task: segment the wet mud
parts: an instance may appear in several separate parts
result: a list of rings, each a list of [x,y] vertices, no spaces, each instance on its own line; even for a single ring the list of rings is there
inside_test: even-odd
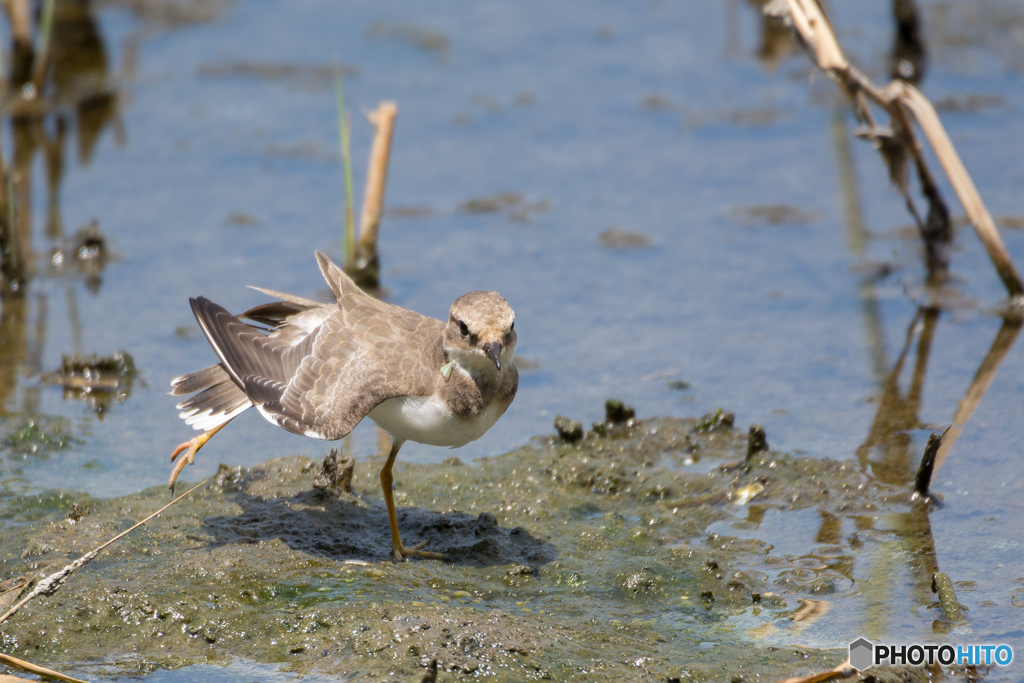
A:
[[[357,463],[351,492],[323,486],[322,463],[304,456],[280,458],[250,469],[223,467],[209,483],[78,571],[55,596],[38,598],[0,628],[5,652],[83,675],[133,674],[200,663],[226,663],[238,658],[280,664],[289,672],[420,680],[435,664],[441,678],[485,674],[496,680],[767,680],[832,668],[846,659],[846,648],[785,645],[858,589],[852,579],[859,541],[825,533],[839,517],[859,517],[864,536],[874,515],[910,507],[911,490],[877,483],[855,464],[750,449],[748,431],[732,427],[721,411],[702,418],[613,422],[570,443],[552,435],[516,451],[469,466],[454,457],[438,465],[398,464],[394,488],[403,541],[447,554],[448,561],[390,562],[390,540],[375,461]],[[2,580],[39,577],[53,572],[169,501],[166,489],[156,488],[122,498],[101,500],[66,491],[32,496],[0,495]],[[785,516],[811,508],[824,519],[814,548],[802,557],[778,553],[768,542],[711,531],[711,527],[755,528],[768,511]]]

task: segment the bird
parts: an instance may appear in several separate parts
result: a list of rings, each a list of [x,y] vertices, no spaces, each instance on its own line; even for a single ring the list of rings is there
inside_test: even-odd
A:
[[[170,395],[191,397],[177,404],[182,420],[203,434],[180,444],[171,455],[171,462],[185,454],[174,467],[168,484],[172,491],[179,472],[219,430],[253,405],[266,420],[292,433],[323,440],[343,439],[366,416],[389,434],[393,442],[380,476],[389,522],[394,560],[413,556],[443,561],[444,554],[423,550],[426,541],[409,548],[402,543],[393,502],[393,465],[404,441],[456,448],[482,437],[506,411],[517,393],[515,313],[502,295],[491,291],[472,291],[456,299],[445,322],[370,297],[324,254],[315,252],[320,269],[336,298],[336,303],[324,303],[257,287],[252,288],[276,299],[235,316],[205,297],[189,298],[192,312],[220,362],[174,379]]]

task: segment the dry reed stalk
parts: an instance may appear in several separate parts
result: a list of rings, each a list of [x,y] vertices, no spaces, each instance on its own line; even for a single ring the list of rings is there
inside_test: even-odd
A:
[[[367,114],[367,118],[375,128],[375,136],[372,144],[369,163],[367,182],[361,216],[359,245],[360,259],[368,263],[377,261],[377,238],[383,207],[384,196],[394,124],[398,109],[394,102],[386,101],[380,104],[376,110]]]
[[[924,194],[934,201],[939,195],[906,112],[910,111],[932,146],[1010,296],[1018,306],[1024,303],[1024,285],[977,190],[954,148],[931,102],[914,87],[902,81],[895,81],[882,90],[846,60],[830,25],[815,0],[786,0],[793,26],[811,50],[816,61],[842,88],[851,99],[858,119],[870,127],[869,137],[900,140],[915,162]],[[898,134],[877,128],[864,99],[869,99],[889,113]],[[887,150],[879,146],[885,156]],[[907,197],[905,188],[899,187]]]
[[[934,107],[927,97],[912,85],[896,81],[888,88],[895,91],[898,98],[914,115],[940,162],[999,275],[1011,296],[1018,297],[1024,295],[1024,286],[1003,243],[993,220],[941,122]]]
[[[93,560],[102,550],[163,512],[205,484],[207,480],[204,480],[191,489],[128,529],[115,536],[60,570],[47,577],[38,583],[29,594],[0,617],[0,623],[4,622],[18,611],[31,600],[41,594],[52,595],[64,584],[71,573]]]
[[[1,653],[0,654],[0,663],[48,678],[50,678],[71,683],[86,683],[86,682],[46,668],[38,666],[26,661]],[[5,683],[8,681],[17,681],[19,682],[27,680],[12,676],[1,676],[0,683]]]
[[[802,677],[794,678],[788,678],[776,682],[778,683],[824,683],[828,681],[834,681],[849,678],[857,674],[853,669],[849,659],[848,659],[830,671],[817,673]]]
[[[12,37],[16,40],[24,44],[30,44],[31,40],[31,14],[28,0],[11,0],[3,4],[8,11],[11,28]]]

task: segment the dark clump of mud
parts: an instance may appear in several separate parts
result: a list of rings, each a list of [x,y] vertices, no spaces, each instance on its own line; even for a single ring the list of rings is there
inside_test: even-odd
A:
[[[395,493],[403,542],[446,554],[449,561],[390,562],[390,540],[375,462],[357,464],[352,493],[313,484],[321,465],[305,457],[281,458],[251,469],[223,467],[209,484],[99,556],[53,597],[37,599],[1,628],[4,651],[53,667],[94,676],[140,672],[241,658],[283,664],[286,671],[330,673],[345,679],[391,675],[400,680],[419,681],[434,663],[441,675],[488,675],[497,680],[768,680],[832,668],[845,659],[845,644],[818,649],[784,644],[798,640],[796,622],[810,623],[851,588],[852,549],[835,540],[813,570],[795,567],[793,558],[774,556],[768,543],[714,533],[709,525],[816,507],[821,515],[854,514],[907,499],[906,491],[882,489],[849,464],[757,451],[748,458],[748,436],[718,412],[700,420],[628,420],[585,433],[572,444],[556,436],[471,467],[453,458],[439,465],[397,465]],[[167,502],[167,489],[154,489],[123,498],[97,501],[80,494],[57,493],[24,497],[0,494],[0,580],[48,575]]]

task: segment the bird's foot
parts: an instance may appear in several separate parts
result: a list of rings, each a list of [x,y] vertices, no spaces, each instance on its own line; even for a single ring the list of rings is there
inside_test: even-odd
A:
[[[173,469],[168,482],[168,488],[173,492],[177,477],[186,464],[193,464],[195,454],[221,429],[234,418],[231,418],[226,421],[218,425],[198,436],[188,441],[179,444],[171,454],[170,459],[173,463],[184,451],[186,456],[176,463]]]
[[[173,463],[187,448],[185,455],[175,465],[170,476],[168,483],[168,487],[173,492],[176,480],[185,465],[194,463],[194,457],[197,451],[205,444],[206,440],[200,436],[179,444],[171,454],[170,459]]]
[[[422,541],[414,546],[407,548],[401,545],[394,545],[392,555],[396,561],[404,561],[407,557],[412,556],[421,557],[425,559],[446,560],[445,554],[421,550],[427,543],[427,541]]]

